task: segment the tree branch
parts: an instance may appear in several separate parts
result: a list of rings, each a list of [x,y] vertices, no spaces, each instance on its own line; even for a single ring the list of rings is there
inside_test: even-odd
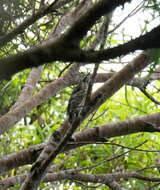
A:
[[[25,29],[35,22],[36,21],[44,16],[49,13],[53,11],[58,8],[59,8],[70,1],[72,0],[63,0],[61,1],[60,1],[56,3],[55,2],[55,1],[50,5],[48,7],[44,7],[41,9],[36,13],[29,17],[25,20],[18,26],[14,29],[4,36],[0,37],[0,47],[4,46],[6,43],[10,41],[19,34],[23,33]]]
[[[65,35],[63,35],[55,41],[53,40],[43,45],[36,47],[32,49],[0,60],[0,80],[9,78],[10,77],[17,72],[22,70],[26,68],[37,66],[46,63],[44,62],[58,61],[56,60],[66,61],[86,63],[91,62],[99,62],[105,60],[106,60],[117,57],[123,55],[125,55],[136,50],[143,50],[151,48],[158,48],[160,47],[160,43],[157,39],[159,38],[160,32],[160,24],[159,26],[155,28],[151,31],[146,34],[128,42],[113,48],[97,51],[86,51],[79,49],[71,47],[70,46],[68,42],[65,38]]]

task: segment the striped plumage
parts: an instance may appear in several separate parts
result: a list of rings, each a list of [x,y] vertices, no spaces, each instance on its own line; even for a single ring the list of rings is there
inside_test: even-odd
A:
[[[69,104],[68,102],[67,114],[69,122],[72,123],[75,118],[78,117],[82,110],[85,105],[84,105],[86,101],[86,98],[88,90],[89,84],[90,76],[88,73],[80,82],[72,92],[71,96],[70,97]]]

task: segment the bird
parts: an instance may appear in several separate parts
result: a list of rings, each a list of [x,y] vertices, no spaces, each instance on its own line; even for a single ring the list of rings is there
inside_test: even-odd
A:
[[[72,123],[76,117],[80,117],[80,114],[85,106],[87,94],[89,86],[90,80],[90,73],[88,73],[79,83],[72,92],[72,94],[71,94],[67,109],[67,114],[69,123],[72,124]]]

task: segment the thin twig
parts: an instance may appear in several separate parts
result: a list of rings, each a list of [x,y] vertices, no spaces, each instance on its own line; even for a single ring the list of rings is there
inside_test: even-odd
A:
[[[89,169],[89,170],[98,166],[101,165],[106,162],[111,161],[120,157],[132,151],[131,149],[129,150],[124,152],[110,157],[111,158],[106,159],[101,162],[98,163],[91,166],[84,167],[82,168],[75,169],[72,171],[80,171],[84,170]],[[141,146],[147,142],[149,140],[145,140],[145,141],[138,145],[133,148],[137,148]],[[73,170],[68,170],[71,171]]]
[[[72,63],[69,63],[68,65],[63,68],[63,70],[61,70],[58,76],[58,78],[60,78],[62,74],[65,70],[69,68],[70,65],[72,65]]]
[[[138,5],[137,6],[137,7],[132,10],[124,19],[111,30],[107,33],[110,34],[112,33],[124,23],[129,17],[133,16],[144,6],[144,2],[143,1]]]
[[[160,105],[160,102],[155,99],[143,88],[139,88],[139,90],[153,102],[158,105]]]

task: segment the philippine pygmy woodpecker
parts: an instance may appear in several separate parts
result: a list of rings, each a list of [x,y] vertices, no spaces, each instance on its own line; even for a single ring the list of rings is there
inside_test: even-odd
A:
[[[73,122],[76,117],[80,117],[80,114],[84,107],[85,106],[87,94],[90,81],[90,74],[87,74],[80,82],[73,91],[70,97],[70,99],[68,105],[67,112],[68,120],[71,124]]]

